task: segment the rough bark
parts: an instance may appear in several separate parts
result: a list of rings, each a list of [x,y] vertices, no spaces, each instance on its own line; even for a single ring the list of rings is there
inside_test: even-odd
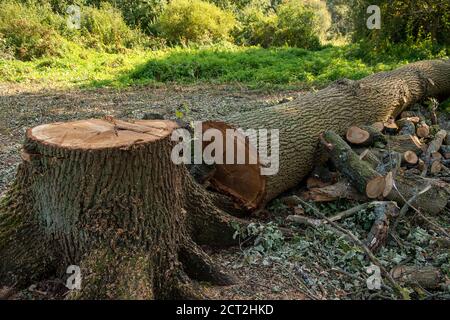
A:
[[[444,281],[444,276],[438,268],[431,266],[420,267],[416,266],[406,265],[402,265],[394,268],[390,272],[393,278],[397,280],[402,283],[410,285],[417,285],[425,289],[435,289],[439,287]]]
[[[431,186],[428,191],[416,197],[412,204],[415,207],[431,214],[436,214],[442,211],[446,207],[450,197],[450,185],[438,179],[425,178],[417,175],[406,172],[403,174],[396,174],[392,176],[388,174],[384,177],[385,189],[376,196],[382,196],[389,200],[394,201],[402,205],[429,185]],[[328,131],[324,133],[324,144],[328,149],[331,159],[336,167],[361,193],[366,194],[369,183],[377,178],[383,178],[383,176],[372,167],[369,162],[362,161],[358,156],[348,145],[343,139],[333,132]],[[380,165],[376,167],[380,170]]]
[[[221,165],[213,179],[216,188],[232,195],[238,203],[250,209],[257,209],[276,196],[299,183],[310,171],[318,158],[318,136],[325,130],[331,130],[343,135],[349,126],[369,124],[379,121],[385,121],[392,116],[396,116],[415,103],[429,96],[444,96],[450,94],[450,62],[446,60],[434,60],[414,63],[390,72],[379,73],[357,81],[341,80],[318,92],[307,94],[296,100],[275,106],[232,115],[206,124],[206,128],[212,127],[221,130],[236,127],[244,129],[278,129],[280,138],[280,169],[277,175],[262,176],[258,169],[263,163],[256,165]]]
[[[376,171],[366,162],[361,160],[359,157],[342,138],[332,131],[325,131],[321,139],[323,145],[330,156],[330,158],[335,166],[343,176],[345,176],[358,191],[370,198],[376,198],[382,195],[385,187],[386,186],[384,177]]]
[[[403,118],[399,120],[398,119],[397,124],[400,130],[399,133],[399,135],[415,135],[416,129],[414,122],[412,121],[408,118]]]
[[[311,188],[301,194],[302,198],[316,202],[327,202],[334,201],[340,199],[346,199],[360,201],[366,200],[366,197],[357,192],[353,186],[346,180],[343,180],[331,185],[315,188]]]
[[[377,252],[382,246],[384,246],[388,238],[388,235],[391,219],[397,217],[399,213],[399,209],[396,203],[392,201],[380,201],[376,202],[373,210],[375,215],[375,220],[369,233],[366,240],[366,244],[369,249],[373,252]]]
[[[388,140],[388,142],[387,149],[390,150],[398,152],[403,154],[404,152],[409,151],[416,152],[414,153],[419,154],[423,152],[424,146],[415,135],[399,135],[397,136],[390,136]]]
[[[72,292],[69,297],[86,299],[137,299],[194,298],[202,296],[188,276],[221,284],[231,283],[231,279],[225,275],[190,238],[199,221],[203,221],[202,230],[195,230],[196,239],[230,244],[234,230],[231,224],[233,219],[218,210],[210,211],[211,201],[204,190],[192,180],[184,166],[174,164],[171,160],[172,143],[170,135],[176,124],[169,121],[139,121],[132,123],[109,119],[105,120],[87,120],[38,126],[27,131],[22,163],[19,168],[16,180],[0,204],[0,284],[16,283],[19,287],[50,274],[62,276],[69,265],[80,265],[83,281],[81,290]],[[193,194],[207,203],[189,212],[196,205],[187,202]],[[208,232],[218,232],[215,236]]]

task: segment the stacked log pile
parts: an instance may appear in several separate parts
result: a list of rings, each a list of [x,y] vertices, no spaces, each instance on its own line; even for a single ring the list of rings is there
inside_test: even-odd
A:
[[[427,215],[438,215],[447,207],[450,199],[450,132],[440,128],[433,120],[437,115],[425,117],[424,113],[407,111],[402,113],[396,118],[392,118],[385,122],[377,122],[367,126],[350,126],[343,137],[332,131],[325,131],[320,137],[321,144],[329,156],[329,160],[325,165],[321,164],[313,170],[306,183],[307,189],[299,194],[302,199],[317,202],[326,202],[342,199],[362,201],[374,208],[376,219],[365,243],[370,250],[376,251],[383,245],[391,228],[398,222],[399,216],[403,217],[408,210]],[[287,220],[299,224],[321,224],[300,215],[292,215]],[[351,210],[352,215],[359,210]]]

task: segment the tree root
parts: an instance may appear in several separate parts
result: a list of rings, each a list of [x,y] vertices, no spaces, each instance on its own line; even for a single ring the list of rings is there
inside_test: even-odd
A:
[[[223,272],[201,248],[191,241],[188,240],[185,245],[181,249],[179,255],[180,260],[182,263],[185,271],[190,277],[200,281],[205,281],[220,285],[230,285],[234,283],[234,279],[230,276]]]

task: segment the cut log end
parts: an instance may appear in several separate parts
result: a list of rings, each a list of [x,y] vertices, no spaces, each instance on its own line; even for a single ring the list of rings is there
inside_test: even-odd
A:
[[[261,175],[261,169],[262,165],[259,158],[256,147],[252,145],[247,137],[231,126],[219,121],[209,121],[202,124],[202,130],[205,132],[210,129],[215,129],[220,131],[224,140],[222,145],[227,147],[227,140],[234,139],[233,143],[234,155],[232,163],[227,162],[227,152],[230,148],[226,147],[223,151],[223,164],[215,164],[216,170],[210,181],[211,185],[217,190],[231,196],[239,205],[244,207],[251,211],[260,208],[264,199],[266,186],[266,180],[264,175]],[[245,155],[245,160],[243,164],[239,164],[237,156],[239,154]],[[227,133],[229,129],[233,130],[234,138]],[[209,142],[202,144],[205,149]]]
[[[406,164],[413,165],[417,164],[417,163],[419,159],[417,155],[417,154],[412,151],[406,151],[403,155],[403,159]]]
[[[374,178],[370,180],[369,180],[366,186],[366,194],[368,198],[375,199],[381,196],[383,193],[386,187],[386,182],[385,177],[379,176],[378,176]]]
[[[177,123],[167,120],[139,120],[132,123],[110,118],[108,119],[92,119],[61,123],[44,124],[27,130],[27,138],[31,141],[37,142],[44,145],[68,149],[95,150],[102,149],[129,147],[133,145],[159,140],[169,135],[177,127]]]
[[[429,126],[424,123],[418,127],[416,131],[417,136],[421,138],[428,138],[430,134],[430,130]]]
[[[348,141],[353,144],[359,145],[360,144],[366,143],[369,139],[371,134],[367,131],[355,126],[351,126],[347,131],[346,136],[347,141]]]

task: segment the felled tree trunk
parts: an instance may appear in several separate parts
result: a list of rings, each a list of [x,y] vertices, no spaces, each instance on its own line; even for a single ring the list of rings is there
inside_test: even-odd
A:
[[[192,180],[183,166],[175,165],[171,160],[172,142],[169,137],[177,125],[169,121],[138,121],[133,124],[108,118],[107,120],[89,120],[43,125],[28,130],[22,156],[24,161],[19,167],[16,180],[0,205],[0,284],[18,283],[19,287],[49,274],[64,274],[69,265],[81,266],[82,290],[71,292],[71,298],[131,298],[135,299],[170,298],[193,298],[202,296],[188,277],[224,284],[230,283],[231,279],[221,272],[201,249],[191,239],[192,226],[202,219],[204,230],[197,231],[199,240],[229,243],[232,236],[231,218],[223,219],[221,211],[203,211],[211,201]],[[196,206],[187,201],[186,188],[207,202],[188,217],[186,208]],[[222,231],[213,236],[215,230]]]
[[[251,210],[262,206],[276,196],[299,183],[310,171],[318,158],[318,137],[324,130],[332,130],[341,135],[351,126],[369,124],[379,121],[386,121],[389,117],[397,115],[410,106],[428,96],[444,96],[450,94],[450,62],[446,60],[435,60],[414,63],[390,72],[379,73],[357,81],[341,80],[318,92],[307,94],[293,101],[272,107],[259,109],[233,115],[204,124],[204,129],[213,128],[224,131],[228,128],[256,129],[278,129],[280,142],[279,162],[280,168],[278,174],[265,176],[261,175],[259,168],[265,165],[261,160],[256,164],[233,165],[229,164],[218,165],[216,172],[211,181],[214,187],[233,196],[237,203]],[[239,139],[237,144],[249,151],[255,158],[259,152],[247,141]]]

